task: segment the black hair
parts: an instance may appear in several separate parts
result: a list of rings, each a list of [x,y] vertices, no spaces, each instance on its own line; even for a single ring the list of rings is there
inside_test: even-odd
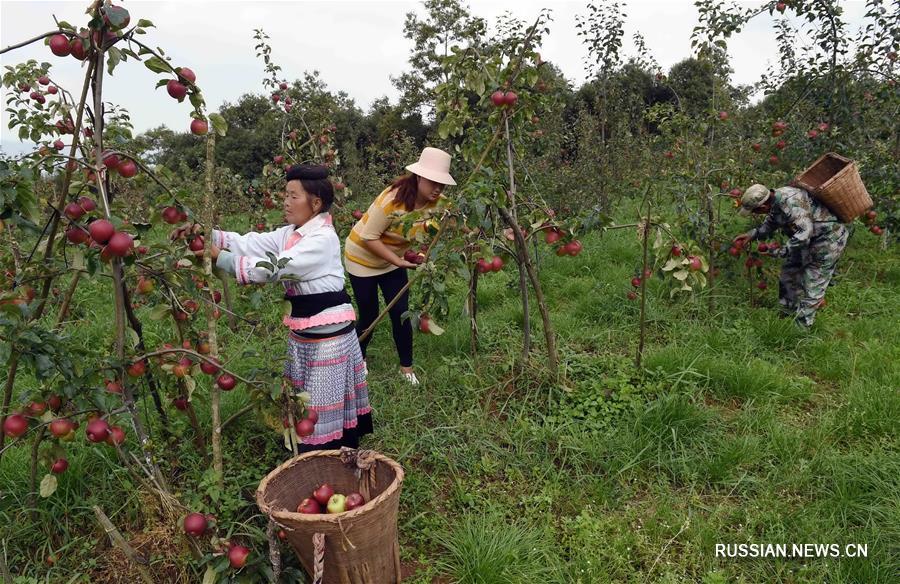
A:
[[[299,180],[307,193],[321,199],[323,206],[320,212],[328,212],[333,203],[334,199],[334,191],[332,183],[328,178],[328,170],[325,166],[300,164],[291,166],[286,173],[286,182],[293,180]]]

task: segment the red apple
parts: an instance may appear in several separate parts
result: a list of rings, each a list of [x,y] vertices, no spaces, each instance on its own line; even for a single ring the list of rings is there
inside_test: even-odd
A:
[[[778,2],[776,5],[776,9],[779,13],[783,13],[785,11],[786,7],[786,3],[784,2]]]
[[[303,437],[309,436],[313,434],[315,430],[315,425],[309,418],[305,418],[300,420],[295,423],[295,430],[298,436]]]
[[[821,122],[818,126],[819,133],[820,132],[827,132],[830,127],[828,123],[825,122]]]
[[[138,166],[134,161],[130,159],[126,159],[121,162],[116,169],[119,174],[124,178],[131,178],[135,176],[138,172]]]
[[[493,104],[498,107],[503,106],[505,102],[504,99],[504,94],[501,90],[497,90],[491,94],[490,98]]]
[[[206,360],[202,360],[200,366],[202,372],[208,375],[213,375],[217,373],[220,369],[218,361],[212,362]]]
[[[281,94],[275,93],[271,95],[273,103],[277,104],[280,100],[281,96],[279,95]]]
[[[116,380],[106,380],[106,390],[111,393],[119,394],[123,393],[123,388],[120,382]]]
[[[180,211],[175,206],[169,206],[164,209],[162,213],[162,217],[165,222],[169,224],[175,224],[179,222],[180,218]]]
[[[312,494],[314,499],[321,505],[326,505],[331,497],[335,494],[333,488],[327,483],[322,483]]]
[[[283,163],[284,159],[285,158],[281,155],[277,155],[273,158],[273,162],[277,165],[281,165]]]
[[[96,204],[90,197],[83,196],[78,199],[77,203],[81,206],[84,211],[88,213],[96,209]]]
[[[288,89],[288,85],[286,82],[282,82],[279,84],[279,88],[282,90],[286,90]]]
[[[491,265],[491,271],[498,272],[502,270],[504,263],[501,257],[497,256],[494,256]]]
[[[808,139],[816,139],[818,135],[818,131],[814,129],[812,129],[807,132]]]
[[[37,80],[37,82],[41,85],[49,85],[50,81],[49,77],[45,75],[41,75]]]
[[[71,420],[64,418],[59,418],[52,421],[49,426],[51,433],[56,437],[61,437],[66,435],[74,429],[74,425]]]
[[[673,159],[675,155],[674,154],[672,151],[665,151],[664,153],[664,157],[668,159]]]
[[[476,263],[476,269],[478,273],[482,274],[486,273],[490,271],[492,267],[490,262],[488,262],[483,258],[479,258]]]
[[[503,96],[503,101],[504,105],[510,106],[514,106],[519,98],[516,93],[512,91],[507,91]]]
[[[577,240],[573,240],[564,246],[566,253],[573,257],[579,255],[582,250],[582,244]]]
[[[786,146],[786,142],[783,140],[778,140],[780,141],[776,142],[775,147],[776,149],[783,150]]]
[[[363,496],[359,493],[352,493],[347,495],[345,503],[345,510],[350,511],[359,507],[363,506],[366,502]]]
[[[70,46],[68,37],[62,34],[58,34],[50,37],[48,44],[52,53],[57,56],[64,57],[70,55]]]
[[[66,205],[64,209],[64,215],[71,220],[76,221],[82,217],[85,212],[83,208],[76,202],[73,202]]]
[[[126,370],[129,376],[134,377],[139,377],[144,375],[146,371],[146,362],[142,360],[131,363]]]
[[[182,397],[177,397],[172,399],[172,405],[177,409],[181,411],[185,411],[188,407],[188,402],[186,398]]]
[[[115,230],[111,222],[105,219],[100,219],[89,223],[88,230],[92,239],[99,244],[106,244],[114,234]]]
[[[84,40],[80,37],[76,37],[71,40],[69,48],[72,56],[78,60],[84,60],[86,56],[86,50],[84,44]]]
[[[693,256],[688,256],[689,264],[689,269],[692,271],[696,271],[701,269],[702,265],[700,258]]]
[[[64,458],[59,458],[51,465],[50,470],[53,474],[60,474],[66,471],[69,465],[67,460]]]
[[[166,86],[168,94],[172,97],[180,101],[186,96],[187,90],[186,86],[179,82],[178,80],[173,79],[168,81]]]
[[[18,437],[24,434],[28,429],[28,421],[26,417],[20,414],[10,414],[5,420],[3,426],[3,431],[6,436],[13,437]]]
[[[300,503],[297,508],[297,512],[303,514],[321,514],[322,512],[321,506],[315,498],[305,498]]]
[[[357,220],[362,219],[363,215],[363,213],[359,210],[353,210],[351,214],[353,218]]]
[[[779,164],[779,159],[777,156],[773,155],[769,157],[769,163],[774,166]]]
[[[718,116],[719,120],[723,121],[727,120],[729,116],[728,112],[724,111],[719,111]]]
[[[182,78],[188,82],[192,84],[196,82],[196,76],[194,72],[190,69],[186,67],[181,67],[178,71],[178,75]]]
[[[108,435],[105,441],[108,444],[112,446],[119,445],[125,442],[126,436],[124,431],[121,427],[117,426],[111,426]]]
[[[86,435],[89,441],[96,443],[104,442],[110,434],[110,426],[106,421],[100,418],[95,418],[88,423],[86,427]]]
[[[305,414],[305,418],[309,420],[314,424],[318,422],[319,416],[317,411],[307,407]]]
[[[51,395],[47,401],[49,407],[53,412],[59,411],[63,403],[63,398],[58,395]]]
[[[761,150],[762,147],[760,143],[753,143],[751,146],[752,149],[756,152],[762,151]]]
[[[138,281],[136,287],[137,293],[143,295],[148,294],[153,291],[155,286],[153,280],[141,276]]]
[[[236,379],[231,375],[227,373],[224,373],[217,378],[216,382],[219,388],[224,391],[229,391],[233,389],[236,385]]]
[[[767,287],[767,285],[766,281],[762,280],[757,283],[757,288],[761,290],[765,290]]]
[[[682,254],[682,249],[681,247],[677,245],[673,245],[671,249],[671,255],[674,257],[680,257]]]
[[[631,285],[636,288],[641,286],[641,278],[638,276],[636,276],[631,279]]]
[[[65,143],[61,140],[57,139],[53,144],[55,149],[59,151],[64,149],[65,145]]]
[[[33,417],[40,417],[47,409],[47,404],[42,401],[35,401],[28,405],[28,409]]]
[[[56,86],[51,86],[47,88],[47,93],[53,95],[57,94],[58,90]]]
[[[196,537],[202,536],[207,531],[208,525],[206,517],[201,513],[194,512],[188,514],[183,521],[183,527],[186,534]]]
[[[637,297],[637,293],[634,291],[629,291],[626,295],[629,300],[635,300]]]
[[[194,118],[190,125],[190,131],[195,135],[206,135],[208,132],[208,124],[206,120],[202,119],[198,119]]]
[[[557,229],[553,228],[555,229],[548,230],[545,235],[545,242],[548,244],[552,244],[558,241],[562,237],[562,233]]]
[[[189,245],[189,249],[194,252],[199,252],[204,250],[205,246],[205,242],[203,236],[197,235],[190,241]]]
[[[107,247],[112,255],[119,257],[125,257],[133,248],[133,239],[129,234],[122,232],[116,232],[110,239]]]

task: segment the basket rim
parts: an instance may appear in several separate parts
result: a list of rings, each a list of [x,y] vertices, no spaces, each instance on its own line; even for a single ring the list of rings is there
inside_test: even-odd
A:
[[[276,511],[264,500],[263,493],[270,480],[282,471],[308,459],[319,457],[326,457],[340,458],[341,450],[324,450],[304,453],[289,459],[268,473],[258,486],[256,492],[256,501],[258,506],[263,513],[273,518],[312,523],[328,523],[337,524],[345,520],[362,516],[376,508],[376,502],[381,503],[399,489],[405,476],[403,468],[394,460],[376,451],[372,451],[376,460],[384,463],[391,467],[395,474],[395,478],[382,493],[355,509],[336,514],[304,514],[288,510]]]

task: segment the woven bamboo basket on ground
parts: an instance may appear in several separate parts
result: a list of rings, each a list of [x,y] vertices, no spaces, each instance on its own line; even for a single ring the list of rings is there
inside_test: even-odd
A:
[[[844,223],[849,223],[874,205],[864,185],[854,161],[834,153],[827,153],[818,159],[795,180],[797,184],[825,205]]]
[[[400,581],[400,561],[397,522],[400,493],[404,472],[397,462],[374,451],[343,449],[311,452],[292,458],[268,474],[259,485],[255,496],[259,508],[285,530],[287,539],[315,584],[392,584]],[[313,515],[296,513],[299,503],[322,484],[328,482],[336,493],[360,492],[368,503],[345,513]]]

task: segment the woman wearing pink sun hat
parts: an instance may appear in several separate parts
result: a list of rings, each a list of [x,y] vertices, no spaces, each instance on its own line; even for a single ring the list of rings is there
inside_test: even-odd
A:
[[[397,178],[375,199],[361,219],[355,225],[345,243],[344,259],[359,313],[356,332],[361,335],[377,318],[379,308],[378,291],[379,287],[386,302],[390,302],[408,282],[406,269],[415,269],[418,265],[403,258],[404,254],[411,246],[417,234],[424,230],[426,222],[435,214],[444,199],[442,194],[445,186],[457,184],[450,174],[451,155],[437,148],[425,147],[417,162],[406,166],[407,173]],[[417,386],[418,380],[413,370],[413,333],[410,321],[401,319],[409,306],[407,290],[389,312],[394,340],[400,362],[400,372],[409,383]],[[417,214],[411,227],[404,227],[404,218],[413,213]],[[371,336],[360,342],[364,357]]]

